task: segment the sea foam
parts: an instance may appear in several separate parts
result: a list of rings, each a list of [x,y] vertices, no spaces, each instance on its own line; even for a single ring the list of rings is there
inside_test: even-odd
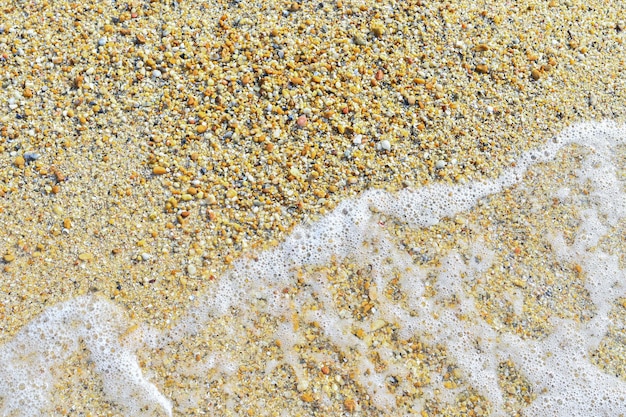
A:
[[[507,415],[508,410],[497,367],[508,360],[532,386],[534,398],[521,412],[530,416],[615,415],[626,414],[626,381],[601,370],[592,362],[591,353],[597,350],[612,326],[610,315],[619,298],[626,296],[626,277],[617,252],[603,249],[601,243],[626,218],[626,197],[623,174],[615,157],[626,142],[626,129],[611,122],[577,124],[546,143],[543,147],[524,153],[495,180],[454,185],[438,184],[391,193],[380,190],[365,191],[360,197],[341,202],[334,211],[314,223],[298,226],[278,247],[239,259],[211,290],[199,298],[182,319],[165,332],[137,330],[141,337],[127,337],[129,322],[119,307],[96,297],[81,297],[51,308],[25,326],[12,340],[0,347],[0,404],[3,415],[44,415],[49,408],[55,379],[54,369],[84,342],[103,382],[105,395],[128,415],[174,414],[172,404],[143,375],[134,352],[142,345],[151,348],[166,347],[201,332],[212,318],[225,316],[234,306],[241,310],[244,323],[260,312],[283,319],[272,338],[279,340],[283,352],[282,361],[292,368],[300,387],[308,386],[309,376],[301,364],[298,346],[307,346],[304,333],[293,320],[294,304],[304,322],[316,323],[326,340],[342,353],[353,358],[354,380],[366,392],[374,406],[385,412],[398,414],[398,396],[411,390],[408,381],[413,371],[390,347],[372,344],[370,334],[391,323],[400,339],[407,340],[419,336],[444,347],[468,385],[486,399],[493,416]],[[584,286],[593,305],[593,314],[582,320],[552,317],[547,335],[525,338],[505,327],[486,322],[470,288],[496,266],[499,247],[476,238],[463,248],[446,251],[436,266],[419,265],[410,249],[402,246],[383,226],[389,220],[410,229],[426,231],[445,220],[469,213],[485,199],[521,185],[529,169],[554,160],[559,153],[575,145],[588,150],[571,180],[588,190],[582,195],[573,195],[570,189],[562,186],[550,197],[576,208],[579,219],[572,236],[566,239],[562,230],[549,230],[545,236],[554,263],[576,266],[585,275]],[[368,316],[357,319],[339,310],[331,294],[329,276],[314,269],[349,259],[368,268],[371,280],[370,297],[377,305]],[[457,390],[444,388],[442,379],[435,378],[411,403],[412,413],[423,409],[429,400],[453,403]],[[296,274],[307,285],[290,299],[283,296],[282,289],[296,284]],[[395,276],[403,301],[389,297],[384,290],[390,283]],[[508,295],[513,309],[520,315],[525,305],[514,292]],[[372,352],[387,365],[380,368],[372,358]],[[206,367],[213,367],[215,355],[208,354]],[[399,386],[392,392],[388,383],[391,378]],[[268,372],[278,365],[274,362],[267,364]],[[354,332],[362,328],[365,337]],[[316,309],[304,308],[315,303]]]

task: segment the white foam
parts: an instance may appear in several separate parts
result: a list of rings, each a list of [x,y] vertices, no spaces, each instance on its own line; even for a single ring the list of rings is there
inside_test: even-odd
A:
[[[102,378],[104,394],[123,409],[126,415],[141,416],[150,416],[160,412],[171,416],[171,403],[143,375],[135,354],[135,346],[129,343],[132,338],[124,339],[129,320],[117,306],[98,298],[89,296],[83,296],[55,306],[48,309],[22,329],[12,340],[0,347],[0,394],[2,415],[29,416],[43,415],[51,405],[53,385],[58,378],[54,371],[79,349],[79,342],[83,341],[90,353],[90,357]]]
[[[291,310],[315,302],[322,308],[302,313],[303,320],[317,323],[323,336],[337,349],[353,357],[356,381],[369,395],[374,405],[390,413],[397,409],[396,396],[386,388],[391,378],[399,380],[400,390],[410,388],[401,380],[413,371],[387,347],[370,344],[372,332],[391,322],[397,329],[397,336],[407,340],[416,335],[445,346],[468,384],[488,400],[495,416],[506,415],[504,394],[499,384],[498,369],[500,363],[509,359],[532,385],[536,398],[523,412],[532,416],[612,415],[626,414],[626,383],[591,364],[590,353],[598,347],[611,325],[609,313],[617,298],[626,295],[626,276],[616,257],[597,248],[601,239],[626,216],[626,194],[613,157],[617,146],[626,143],[626,129],[610,122],[577,124],[536,150],[525,153],[497,179],[454,186],[439,184],[390,194],[380,190],[367,190],[359,198],[342,202],[333,212],[313,224],[297,226],[291,235],[276,248],[237,260],[231,269],[174,327],[164,334],[146,332],[142,338],[119,342],[128,324],[123,314],[114,305],[92,297],[84,297],[53,307],[25,327],[15,338],[0,348],[0,393],[3,414],[40,415],[50,404],[55,375],[51,367],[64,361],[77,349],[79,340],[85,340],[109,398],[133,416],[147,403],[152,405],[146,415],[160,411],[172,415],[171,403],[143,376],[133,352],[141,341],[152,347],[169,345],[200,332],[212,317],[223,317],[235,306],[241,309],[243,323],[252,319],[257,300],[266,300],[264,312],[281,318],[283,322],[273,337],[281,341],[284,363],[291,366],[302,390],[309,385],[307,370],[301,367],[299,347],[305,336],[291,321]],[[480,200],[518,184],[531,166],[553,160],[559,151],[573,143],[591,149],[577,173],[576,183],[591,185],[584,202],[571,188],[556,187],[555,196],[564,204],[580,204],[580,221],[572,244],[556,229],[548,237],[555,260],[564,264],[578,263],[586,275],[585,286],[595,307],[593,318],[580,323],[564,319],[552,319],[553,331],[542,340],[525,339],[484,322],[467,287],[486,273],[498,255],[477,239],[469,243],[473,256],[466,258],[451,250],[437,267],[418,267],[404,248],[400,248],[379,222],[383,215],[414,228],[429,228],[449,217],[472,210]],[[304,273],[307,288],[287,300],[279,290],[296,282],[295,269],[326,265],[349,258],[369,269],[373,295],[378,301],[376,309],[359,321],[338,309],[330,291],[331,284],[323,272]],[[386,297],[382,289],[399,273],[398,283],[407,300],[401,303]],[[414,407],[418,411],[443,383],[443,378],[433,378],[431,386],[424,389],[424,398],[415,400]],[[524,308],[519,290],[507,295],[516,313]],[[460,391],[441,389],[440,400],[450,404]],[[435,297],[424,297],[425,283],[434,276]],[[378,368],[371,358],[374,351],[387,365]],[[212,366],[210,354],[205,365],[197,365],[200,373]],[[267,365],[268,373],[279,365],[274,360]],[[358,327],[367,334],[361,338],[353,333]],[[453,298],[458,301],[451,306],[444,301]],[[330,398],[321,399],[328,406]]]

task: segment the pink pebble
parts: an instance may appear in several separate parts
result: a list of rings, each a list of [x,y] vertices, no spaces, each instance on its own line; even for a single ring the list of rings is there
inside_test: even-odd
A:
[[[303,127],[307,125],[308,121],[306,116],[304,115],[302,115],[298,117],[296,122],[299,127]]]

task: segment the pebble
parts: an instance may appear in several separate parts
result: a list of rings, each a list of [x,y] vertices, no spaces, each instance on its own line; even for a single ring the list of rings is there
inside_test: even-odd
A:
[[[22,168],[25,164],[25,159],[22,155],[18,156],[14,159],[14,165],[20,168]]]
[[[353,40],[356,45],[363,46],[367,45],[368,41],[367,43],[366,37],[363,34],[359,33],[355,33],[354,37],[353,35]]]
[[[538,69],[534,68],[533,70],[532,68],[531,75],[532,79],[536,81],[540,79],[542,75],[542,72]]]
[[[217,202],[217,198],[212,194],[208,194],[206,197],[206,202],[210,205],[216,204]]]
[[[475,71],[478,73],[483,74],[487,74],[489,71],[489,67],[485,64],[478,64],[477,66],[476,64]]]
[[[83,261],[88,261],[93,259],[94,258],[92,254],[87,252],[86,252],[78,255],[78,258]]]
[[[24,153],[24,159],[29,162],[38,160],[41,156],[38,152],[30,151]]]
[[[296,122],[299,127],[304,127],[308,124],[308,120],[306,116],[304,115],[302,115],[298,117]]]
[[[390,151],[391,149],[391,145],[389,140],[383,140],[379,142],[379,149],[385,151]]]
[[[374,22],[371,26],[371,30],[375,37],[380,38],[382,37],[385,31],[384,25],[382,23],[378,22]]]
[[[106,37],[103,37],[98,40],[98,44],[99,46],[103,46],[107,44],[107,40],[108,41]]]

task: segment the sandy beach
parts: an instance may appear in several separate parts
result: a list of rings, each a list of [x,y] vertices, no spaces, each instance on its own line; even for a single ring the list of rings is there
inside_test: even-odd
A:
[[[66,2],[3,3],[0,36],[0,343],[7,344],[30,322],[50,307],[84,296],[108,301],[124,312],[120,343],[134,346],[141,371],[172,404],[173,415],[364,416],[403,415],[521,415],[540,393],[512,360],[497,363],[503,399],[499,406],[481,389],[433,335],[402,337],[403,326],[377,317],[387,304],[412,309],[402,270],[380,267],[386,288],[376,287],[366,250],[319,265],[298,265],[277,291],[286,305],[273,315],[266,299],[251,293],[233,297],[243,302],[205,320],[201,327],[171,343],[149,345],[146,328],[165,333],[209,294],[217,293],[234,267],[280,246],[298,225],[314,224],[343,203],[375,188],[391,193],[441,184],[452,187],[499,178],[524,152],[541,147],[565,129],[585,121],[626,122],[626,3],[597,1],[501,2],[344,1]],[[401,248],[424,275],[422,293],[441,309],[463,304],[453,295],[444,297],[434,278],[454,255],[471,263],[479,240],[491,265],[459,272],[478,277],[461,290],[474,302],[477,314],[496,334],[512,334],[526,341],[542,341],[555,331],[555,318],[585,324],[597,314],[583,264],[559,262],[546,238],[557,231],[573,246],[584,211],[595,203],[582,201],[591,188],[574,179],[591,150],[574,143],[548,162],[530,168],[517,186],[480,201],[474,208],[421,229],[382,213],[372,214],[393,246]],[[103,378],[83,340],[54,375],[53,397],[41,416],[109,416],[129,414],[103,391]],[[386,372],[385,397],[377,397],[358,376],[362,363],[312,316],[330,306],[351,325],[369,364]],[[626,351],[623,344],[626,299],[618,298],[609,314],[614,323],[596,351],[589,353],[596,368],[626,383]],[[623,218],[596,247],[619,258],[623,275],[625,235]],[[617,179],[624,181],[626,146],[615,150]],[[391,377],[393,360],[411,364],[411,370]],[[252,273],[239,288],[257,288]],[[144,409],[145,415],[167,415],[166,409]],[[282,329],[287,323],[297,337],[290,339]],[[556,198],[565,188],[571,197]]]

